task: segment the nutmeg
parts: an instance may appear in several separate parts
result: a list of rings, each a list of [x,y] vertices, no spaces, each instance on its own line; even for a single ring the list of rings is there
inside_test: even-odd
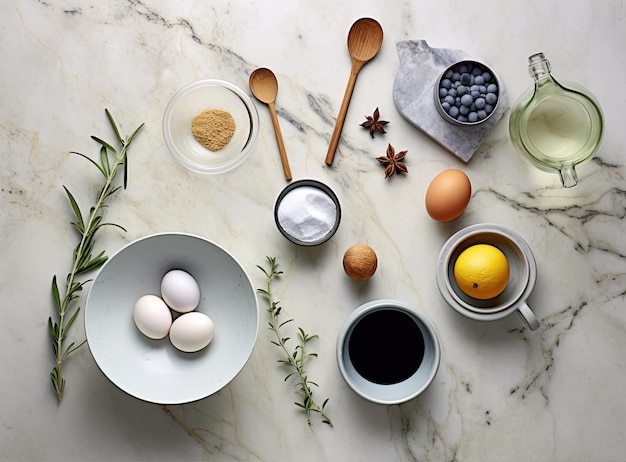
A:
[[[363,281],[369,279],[375,272],[377,268],[377,258],[376,254],[372,248],[364,244],[356,244],[348,248],[343,257],[343,264],[344,270],[349,277],[358,281]]]

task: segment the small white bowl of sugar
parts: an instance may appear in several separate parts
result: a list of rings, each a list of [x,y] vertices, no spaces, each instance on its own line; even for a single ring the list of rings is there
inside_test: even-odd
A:
[[[304,179],[293,182],[283,189],[277,199],[274,210],[275,221],[280,232],[291,242],[303,246],[316,246],[328,241],[335,233],[338,228],[341,218],[341,211],[340,204],[334,192],[326,185],[316,180]]]

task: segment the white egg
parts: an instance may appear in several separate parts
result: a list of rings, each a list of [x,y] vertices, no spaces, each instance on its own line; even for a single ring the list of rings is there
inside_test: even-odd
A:
[[[183,314],[174,321],[170,329],[169,337],[172,344],[181,351],[186,352],[195,352],[203,349],[213,340],[214,334],[214,324],[211,318],[203,313],[195,311]]]
[[[134,307],[133,314],[134,321],[138,329],[146,336],[152,339],[163,339],[168,333],[172,323],[172,316],[170,310],[163,300],[155,295],[144,295],[137,300]]]
[[[187,313],[192,311],[197,307],[200,300],[200,289],[195,279],[187,272],[180,270],[171,270],[163,276],[161,283],[161,294],[166,304],[174,310],[180,313]]]

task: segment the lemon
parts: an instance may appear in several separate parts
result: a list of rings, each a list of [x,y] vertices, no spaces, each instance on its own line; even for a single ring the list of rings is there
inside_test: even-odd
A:
[[[464,293],[476,299],[484,300],[494,298],[503,292],[507,285],[509,277],[509,266],[507,258],[501,250],[494,246],[487,244],[475,244],[464,250],[457,259],[454,265],[454,277],[457,284]]]

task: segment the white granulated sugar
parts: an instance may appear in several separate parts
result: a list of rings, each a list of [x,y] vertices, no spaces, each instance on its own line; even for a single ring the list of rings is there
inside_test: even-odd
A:
[[[303,242],[314,242],[321,239],[331,231],[337,219],[337,208],[330,196],[318,188],[310,186],[302,186],[294,189],[286,194],[279,205],[277,213],[279,223],[283,230],[293,237]]]

